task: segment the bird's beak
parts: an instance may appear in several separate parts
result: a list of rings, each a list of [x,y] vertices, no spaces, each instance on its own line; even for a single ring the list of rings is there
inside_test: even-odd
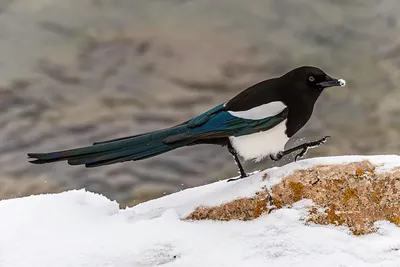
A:
[[[344,79],[340,79],[330,78],[330,80],[328,80],[318,83],[318,85],[322,88],[326,88],[336,86],[345,86],[346,83]]]

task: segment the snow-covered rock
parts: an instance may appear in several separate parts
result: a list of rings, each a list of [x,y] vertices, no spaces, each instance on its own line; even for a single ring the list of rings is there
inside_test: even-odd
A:
[[[348,156],[310,159],[257,173],[246,179],[228,183],[224,180],[211,184],[186,190],[132,207],[121,211],[118,204],[102,196],[82,190],[0,201],[0,267],[60,267],[73,266],[98,267],[173,266],[192,267],[283,266],[400,266],[400,228],[386,221],[377,222],[379,229],[377,233],[354,237],[345,227],[306,225],[302,219],[306,214],[306,208],[312,204],[307,200],[301,200],[291,208],[283,208],[251,221],[185,221],[181,220],[200,205],[218,205],[242,197],[251,196],[263,186],[271,187],[280,182],[282,178],[298,169],[305,169],[317,164],[347,163],[367,159],[376,164],[384,164],[376,171],[383,172],[400,165],[400,156]],[[265,173],[269,174],[267,179],[261,179]]]

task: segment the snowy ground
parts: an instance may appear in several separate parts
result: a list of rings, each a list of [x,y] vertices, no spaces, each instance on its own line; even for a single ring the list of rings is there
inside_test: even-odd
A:
[[[192,267],[281,266],[400,266],[400,229],[386,221],[378,223],[379,229],[377,233],[358,237],[349,234],[346,228],[321,226],[306,226],[302,220],[305,214],[305,206],[312,204],[306,200],[299,202],[291,209],[280,209],[253,221],[245,222],[236,221],[224,222],[203,221],[199,222],[188,222],[179,220],[200,204],[207,205],[219,204],[239,197],[250,196],[264,185],[271,186],[279,182],[281,178],[296,169],[309,167],[316,164],[344,163],[368,159],[375,163],[386,163],[379,171],[384,171],[400,164],[400,156],[384,156],[362,157],[341,157],[310,159],[267,170],[270,180],[261,181],[262,172],[254,175],[250,178],[230,183],[223,181],[200,187],[190,189],[136,206],[130,209],[120,210],[117,203],[106,198],[83,190],[0,201],[0,267],[69,267],[73,266],[100,267],[173,266]]]

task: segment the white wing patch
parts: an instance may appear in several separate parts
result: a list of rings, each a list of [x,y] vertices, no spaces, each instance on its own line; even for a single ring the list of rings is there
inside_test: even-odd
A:
[[[245,119],[258,120],[277,115],[278,114],[283,111],[286,107],[286,106],[283,102],[279,101],[276,101],[272,102],[255,107],[249,110],[243,111],[227,111],[233,116]]]

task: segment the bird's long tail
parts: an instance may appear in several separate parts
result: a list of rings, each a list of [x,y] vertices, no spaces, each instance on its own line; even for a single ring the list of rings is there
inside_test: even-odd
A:
[[[170,151],[183,146],[189,145],[192,141],[188,140],[183,140],[171,143],[167,143],[163,141],[166,137],[172,136],[178,134],[183,134],[188,131],[188,127],[185,124],[158,131],[123,138],[100,142],[95,143],[91,146],[84,147],[62,151],[46,153],[28,153],[28,157],[32,159],[31,163],[37,164],[41,164],[59,161],[67,161],[69,165],[84,165],[87,167],[94,167],[132,160],[134,161],[147,158]]]

